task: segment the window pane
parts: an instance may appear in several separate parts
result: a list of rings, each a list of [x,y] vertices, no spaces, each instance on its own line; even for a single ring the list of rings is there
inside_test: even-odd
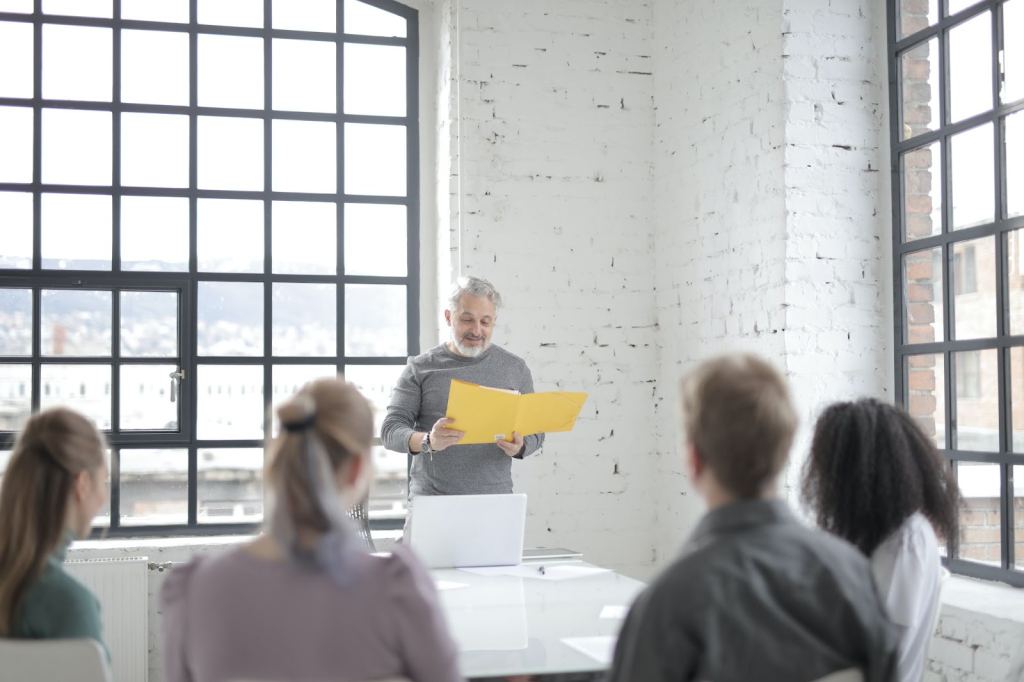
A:
[[[197,208],[198,232],[198,267],[200,272],[224,272],[255,273],[264,271],[264,202],[257,200],[239,200],[199,199]]]
[[[273,109],[280,110],[332,113],[337,112],[336,89],[336,44],[332,42],[274,39],[273,44]]]
[[[41,368],[41,380],[42,394],[40,398],[40,409],[61,405],[76,410],[88,418],[100,429],[107,430],[111,429],[111,367],[107,365],[90,365],[44,364]]]
[[[404,126],[394,126],[345,123],[345,194],[357,195],[406,196],[406,130]]]
[[[0,216],[3,216],[3,239],[0,239],[0,268],[8,268],[27,269],[32,267],[33,247],[33,197],[30,193],[0,192]]]
[[[292,0],[274,0],[272,8],[272,28],[279,29],[313,31],[332,33],[336,32],[336,0],[306,0],[299,2]]]
[[[927,434],[934,439],[938,448],[945,449],[945,374],[942,354],[908,355],[906,362],[907,410]]]
[[[263,191],[263,120],[253,119],[199,116],[198,121],[198,176],[200,189],[244,190]]]
[[[401,285],[372,285],[350,284],[345,286],[345,355],[358,357],[385,356],[407,356],[407,331],[406,287]]]
[[[337,317],[336,284],[307,284],[273,283],[273,356],[307,356],[328,357],[337,355]]]
[[[406,96],[406,48],[397,46],[385,46],[348,43],[345,47],[345,71],[344,76],[345,98],[345,113],[390,116],[403,116],[407,115]]]
[[[407,276],[407,207],[398,205],[358,204],[345,204],[345,275]]]
[[[160,2],[153,2],[153,0],[121,0],[121,15],[123,19],[183,23],[189,23],[189,0],[160,0]]]
[[[33,320],[32,311],[32,289],[15,289],[14,288],[0,288],[0,356],[30,356],[32,352],[32,324]]]
[[[175,105],[188,105],[190,100],[189,87],[189,37],[187,33],[132,30],[122,30],[121,35],[122,46],[121,75],[121,100],[127,102]]]
[[[263,0],[198,0],[198,23],[203,24],[263,28]]]
[[[262,38],[227,36],[200,34],[198,38],[198,102],[200,106],[235,108],[260,109],[264,108],[264,47]]]
[[[68,356],[111,357],[111,345],[112,293],[108,291],[70,290],[45,290],[41,291],[41,351],[44,356]]]
[[[179,115],[134,113],[122,113],[121,177],[122,185],[133,186],[186,188],[189,184],[189,115]]]
[[[6,12],[28,14],[34,12],[34,0],[0,0],[0,11]]]
[[[44,14],[79,16],[102,18],[112,18],[112,0],[43,0],[43,10]]]
[[[1024,215],[1024,113],[1017,113],[1006,118],[1005,123],[1006,179],[1007,187],[1007,200],[1008,217]]]
[[[30,183],[33,179],[33,110],[28,107],[0,107],[0,150],[4,150],[0,157],[0,182],[11,182]]]
[[[0,364],[0,431],[20,431],[23,427],[31,412],[32,382],[32,367],[28,364]],[[0,466],[0,474],[4,467]]]
[[[1002,102],[1007,103],[1024,98],[1024,44],[1019,40],[1019,36],[1024,35],[1024,2],[1020,0],[1011,0],[1003,5],[1003,29],[1004,33],[1003,62],[1004,78],[1002,86]]]
[[[189,271],[189,199],[182,197],[156,197],[122,196],[121,201],[121,268],[126,271],[177,272]]]
[[[208,440],[262,439],[264,414],[263,395],[263,366],[230,366],[200,365],[197,369],[197,387],[198,397],[197,438]]]
[[[1011,347],[1009,352],[1010,370],[1011,412],[1012,429],[1012,449],[1015,453],[1024,454],[1024,347]],[[1020,481],[1024,484],[1024,477]]]
[[[337,205],[332,202],[285,202],[275,201],[272,208],[273,240],[273,272],[284,274],[336,274],[337,250]]]
[[[203,448],[198,451],[197,470],[198,523],[260,523],[263,518],[263,482],[264,454],[261,448],[233,449],[211,449]]]
[[[322,122],[273,120],[273,191],[333,193],[337,191],[336,123]]]
[[[900,37],[905,37],[913,34],[937,22],[939,14],[938,0],[899,0],[899,7],[899,33]]]
[[[997,452],[999,448],[997,365],[998,350],[993,349],[987,350],[953,353],[955,369],[957,404],[954,437],[954,448],[960,450]]]
[[[120,523],[124,526],[155,525],[175,525],[186,524],[188,520],[188,450],[182,449],[138,450],[120,449]]]
[[[317,379],[326,378],[334,378],[338,375],[336,365],[274,365],[272,372],[273,386],[271,400],[271,415],[273,423],[273,435],[276,436],[280,430],[277,415],[277,409],[285,402],[294,396],[303,386]]]
[[[950,122],[954,123],[989,110],[993,108],[992,77],[992,33],[991,12],[986,12],[949,30],[950,78]]]
[[[198,292],[198,336],[197,351],[199,355],[214,356],[263,356],[263,313],[264,307],[262,283],[214,282],[200,282]]]
[[[0,71],[0,96],[5,97],[32,98],[34,94],[34,41],[33,24],[20,22],[0,22],[0,63],[4,64],[4,68]]]
[[[78,185],[111,185],[112,149],[112,117],[111,112],[43,109],[42,114],[42,178],[44,183]]]
[[[172,358],[177,357],[179,329],[178,320],[178,296],[177,292],[159,291],[122,291],[120,295],[120,333],[121,353],[122,357],[161,357]]]
[[[367,510],[371,519],[400,519],[405,517],[407,509],[408,489],[407,454],[389,451],[380,446],[375,446],[372,451],[375,475]]]
[[[955,339],[960,340],[996,337],[996,290],[995,237],[987,237],[953,244],[953,285],[955,301]]]
[[[178,371],[178,365],[123,365],[120,369],[120,430],[156,430],[177,431],[179,426],[178,408],[180,401],[175,387],[175,401],[171,400],[171,374]]]
[[[112,219],[111,196],[101,195],[43,194],[41,208],[42,245],[42,267],[52,269],[87,270],[110,270],[112,266]]]
[[[952,175],[953,229],[960,229],[993,222],[995,211],[994,150],[992,123],[988,123],[951,137]]]
[[[956,557],[998,567],[1001,566],[1001,529],[1000,520],[1001,478],[999,465],[970,462],[957,462],[957,476],[961,494],[959,506],[960,544]]]
[[[944,310],[942,295],[942,247],[935,248],[910,253],[903,256],[904,294],[904,302],[907,322],[905,339],[907,343],[927,343],[944,340]]]
[[[1013,503],[1014,515],[1015,567],[1019,570],[1024,569],[1024,466],[1013,466],[1014,496]]]
[[[344,0],[344,20],[345,32],[351,34],[369,35],[389,37],[407,37],[407,22],[403,17],[355,0]]]
[[[940,71],[938,65],[939,54],[938,40],[934,38],[901,54],[901,66],[904,127],[901,131],[901,139],[907,139],[926,132],[938,129],[940,124],[939,91],[939,83]]]
[[[906,233],[905,242],[941,234],[942,228],[941,182],[942,178],[941,144],[936,142],[928,146],[904,154],[902,166],[904,175],[904,217]]]
[[[346,365],[345,370],[345,379],[357,387],[360,391],[371,403],[375,410],[375,426],[374,433],[375,437],[380,437],[380,427],[384,417],[394,389],[400,376],[405,368],[405,364],[397,365],[368,366],[364,365]]]
[[[951,16],[973,5],[977,4],[980,0],[949,0],[948,5],[948,10],[945,16]]]
[[[43,97],[49,99],[112,102],[112,29],[106,28],[44,24],[42,31],[43,62],[42,85]]]

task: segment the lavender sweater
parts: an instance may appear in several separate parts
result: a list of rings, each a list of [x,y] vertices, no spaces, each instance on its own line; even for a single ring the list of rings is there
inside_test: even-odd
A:
[[[362,556],[356,564],[353,587],[341,587],[324,574],[288,562],[259,559],[240,548],[219,555],[196,558],[169,573],[162,589],[165,682],[223,682],[236,679],[285,680],[291,682],[356,681],[402,676],[418,682],[454,682],[461,680],[457,665],[457,651],[447,629],[431,575],[401,546],[390,557]]]

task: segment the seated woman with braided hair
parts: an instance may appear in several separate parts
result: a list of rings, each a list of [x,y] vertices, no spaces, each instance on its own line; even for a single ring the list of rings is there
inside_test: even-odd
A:
[[[958,489],[950,468],[918,423],[902,409],[872,398],[830,405],[818,419],[803,479],[803,499],[815,514],[820,527],[850,542],[869,558],[875,580],[890,617],[901,630],[899,682],[921,681],[935,616],[941,576],[941,568],[936,531],[948,538],[954,527]]]
[[[459,681],[456,650],[439,607],[435,586],[428,572],[400,546],[387,558],[369,555],[344,511],[365,496],[371,478],[372,412],[368,401],[351,385],[339,379],[321,379],[306,386],[277,412],[282,426],[280,436],[267,446],[271,460],[266,478],[273,502],[264,534],[250,543],[218,555],[197,558],[171,572],[162,590],[166,682],[221,682],[238,679],[305,681],[378,679],[399,676],[425,682]]]

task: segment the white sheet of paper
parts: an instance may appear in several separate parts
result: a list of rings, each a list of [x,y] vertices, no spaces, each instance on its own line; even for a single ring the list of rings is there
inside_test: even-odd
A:
[[[599,617],[602,619],[622,619],[626,617],[629,607],[618,605],[605,605],[602,610]]]
[[[436,588],[440,591],[463,588],[468,587],[468,584],[456,582],[440,580],[435,581]]]
[[[601,636],[564,638],[561,641],[568,646],[601,663],[608,666],[612,662],[616,640],[615,636]]]
[[[609,569],[572,564],[558,564],[554,565],[536,564],[521,564],[514,566],[484,567],[458,569],[472,574],[484,576],[509,576],[551,581],[558,581],[591,576],[609,572]]]

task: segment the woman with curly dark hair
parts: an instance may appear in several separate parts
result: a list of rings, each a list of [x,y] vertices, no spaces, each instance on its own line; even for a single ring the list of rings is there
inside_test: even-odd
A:
[[[852,543],[869,558],[879,591],[889,610],[890,618],[902,629],[899,675],[901,682],[921,681],[942,577],[936,532],[947,539],[954,530],[958,488],[949,467],[918,423],[901,408],[869,398],[830,405],[817,421],[809,458],[805,465],[802,489],[804,501],[814,513],[821,528]]]

